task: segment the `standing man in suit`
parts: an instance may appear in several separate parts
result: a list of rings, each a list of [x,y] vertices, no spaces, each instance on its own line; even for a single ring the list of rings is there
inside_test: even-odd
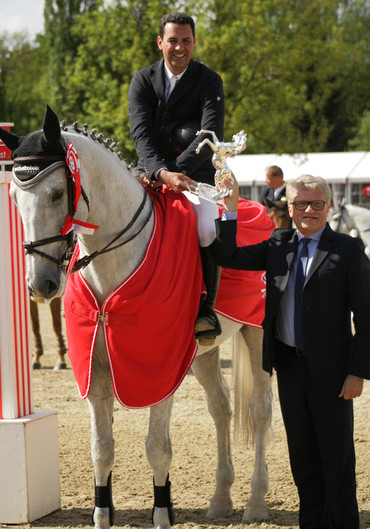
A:
[[[201,129],[213,131],[221,142],[223,138],[224,114],[224,101],[223,84],[219,75],[202,64],[191,60],[196,41],[194,20],[189,16],[180,12],[171,12],[161,18],[157,40],[157,44],[163,55],[161,60],[135,73],[129,89],[129,109],[130,129],[139,158],[137,172],[142,182],[153,188],[164,183],[175,192],[186,192],[196,181],[214,185],[215,168],[212,163],[212,151],[207,145],[196,155],[196,149],[199,143],[206,138],[207,134],[195,135]],[[219,215],[217,205],[193,196],[189,192],[188,197],[191,201],[197,217],[198,233],[200,241],[204,280],[207,288],[207,298],[201,307],[195,327],[197,337],[211,343],[215,336],[221,333],[220,324],[214,310],[221,269],[215,264],[210,246],[215,237],[214,219]]]
[[[286,184],[283,179],[284,177],[282,169],[279,166],[273,165],[266,169],[265,178],[267,186],[262,190],[261,196],[260,203],[266,206],[267,205],[264,199],[265,197],[272,202],[281,200],[285,200],[286,194]]]
[[[286,430],[292,472],[300,498],[299,525],[301,529],[359,529],[359,518],[356,494],[355,458],[353,435],[353,398],[361,396],[364,378],[370,378],[370,265],[361,240],[332,231],[327,221],[332,199],[330,187],[324,179],[307,175],[287,183],[288,211],[298,229],[278,229],[271,234],[270,239],[259,244],[237,248],[236,242],[236,217],[238,194],[237,183],[223,182],[230,190],[230,195],[225,199],[226,211],[222,214],[230,220],[217,220],[217,238],[215,244],[215,254],[219,264],[229,268],[256,270],[266,269],[266,309],[264,323],[263,368],[271,374],[276,369],[281,409]],[[355,327],[355,335],[351,329],[351,310]]]

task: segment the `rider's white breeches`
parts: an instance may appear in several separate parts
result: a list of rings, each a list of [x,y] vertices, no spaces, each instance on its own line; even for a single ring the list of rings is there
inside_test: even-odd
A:
[[[184,194],[190,202],[195,213],[197,221],[197,228],[200,247],[206,247],[213,243],[216,236],[215,221],[219,216],[218,205],[211,201],[198,196],[184,190]]]

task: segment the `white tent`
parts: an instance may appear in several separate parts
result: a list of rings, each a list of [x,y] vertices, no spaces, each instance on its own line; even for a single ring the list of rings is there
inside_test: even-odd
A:
[[[227,161],[233,171],[239,183],[243,185],[264,184],[265,180],[265,171],[268,166],[277,165],[282,168],[286,180],[292,179],[304,174],[310,174],[314,176],[321,176],[330,182],[344,183],[349,179],[367,184],[370,184],[370,152],[340,152],[336,153],[314,153],[290,155],[284,154],[280,155],[274,154],[246,155],[240,155]]]
[[[357,203],[370,200],[362,196],[362,188],[370,184],[370,152],[339,152],[337,153],[315,153],[288,155],[282,154],[239,155],[228,160],[228,164],[234,173],[240,185],[242,195],[253,200],[259,200],[261,186],[265,186],[265,174],[266,168],[272,165],[278,165],[283,171],[285,181],[290,180],[304,174],[309,174],[322,177],[332,184],[334,198],[340,198],[344,196],[348,202]]]

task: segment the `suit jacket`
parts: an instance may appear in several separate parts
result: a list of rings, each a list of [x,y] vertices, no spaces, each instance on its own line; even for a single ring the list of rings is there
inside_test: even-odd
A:
[[[364,378],[370,378],[370,265],[361,240],[347,235],[336,233],[327,224],[316,250],[303,290],[303,324],[307,364],[313,383],[322,390],[335,391],[339,392],[347,374],[351,374]],[[276,363],[277,351],[277,342],[275,328],[277,311],[281,297],[286,287],[295,258],[298,242],[296,230],[277,229],[271,235],[269,239],[259,244],[237,248],[235,240],[236,230],[236,221],[223,221],[217,220],[217,237],[214,248],[216,259],[219,265],[230,268],[252,270],[266,270],[266,302],[264,323],[263,368],[271,373]],[[351,323],[351,310],[353,314],[356,334],[352,336]]]
[[[264,205],[266,205],[265,200],[264,202],[264,197],[268,198],[270,201],[274,201],[281,200],[286,197],[286,184],[282,190],[281,190],[276,198],[274,198],[274,189],[267,186],[262,190],[260,200],[259,202]]]
[[[147,169],[150,176],[165,166],[171,171],[184,172],[194,180],[214,185],[214,177],[215,169],[211,161],[213,152],[207,145],[202,148],[199,154],[195,154],[196,147],[207,136],[203,135],[197,136],[181,154],[171,151],[170,137],[171,130],[184,123],[195,122],[195,130],[205,129],[213,131],[219,140],[223,141],[224,111],[224,97],[222,80],[216,73],[202,64],[191,60],[188,68],[175,87],[166,104],[164,94],[165,81],[164,64],[163,59],[156,63],[135,73],[130,85],[129,94],[129,109],[130,129],[139,159],[138,165]]]

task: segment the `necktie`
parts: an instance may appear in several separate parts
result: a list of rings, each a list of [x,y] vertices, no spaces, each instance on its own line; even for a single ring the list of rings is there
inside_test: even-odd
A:
[[[176,76],[172,76],[170,80],[166,87],[165,92],[165,100],[167,104],[167,102],[171,93],[178,81],[178,79]]]
[[[296,347],[302,350],[304,346],[303,331],[303,318],[302,295],[303,288],[306,277],[308,260],[308,245],[311,240],[310,238],[302,238],[300,242],[302,243],[302,248],[300,256],[297,263],[296,277],[294,291],[294,321],[295,343]]]

